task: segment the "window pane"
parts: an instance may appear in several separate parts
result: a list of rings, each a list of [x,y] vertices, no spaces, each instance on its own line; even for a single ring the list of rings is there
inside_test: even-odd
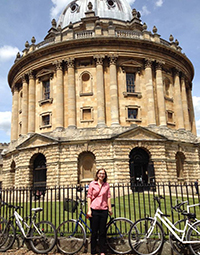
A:
[[[126,82],[127,88],[127,92],[133,92],[131,93],[135,92],[135,74],[133,73],[127,73],[126,76]]]
[[[43,81],[43,95],[44,99],[49,99],[50,97],[50,82],[48,79],[47,81]]]
[[[42,116],[42,121],[44,126],[47,125],[51,124],[50,123],[50,115],[44,115],[46,116]]]
[[[129,108],[128,111],[128,118],[131,119],[137,119],[138,111],[138,109]]]

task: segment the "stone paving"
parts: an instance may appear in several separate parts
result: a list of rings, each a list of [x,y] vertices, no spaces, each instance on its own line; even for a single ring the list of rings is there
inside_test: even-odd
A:
[[[0,254],[5,255],[32,255],[36,254],[34,252],[27,249],[25,245],[24,247],[20,248],[15,248],[10,250],[6,252],[1,252]],[[161,251],[160,255],[174,255],[176,254],[172,252],[170,245],[168,241],[166,241],[163,248],[162,253]],[[64,255],[61,253],[57,252],[57,248],[55,247],[52,251],[47,254],[52,255]],[[78,254],[81,255],[89,255],[91,254],[86,252],[82,252]],[[110,252],[109,255],[112,255]]]

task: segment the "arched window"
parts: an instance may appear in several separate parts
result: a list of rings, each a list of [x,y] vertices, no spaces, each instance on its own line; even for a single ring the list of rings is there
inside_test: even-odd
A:
[[[163,82],[164,84],[164,89],[165,95],[167,98],[171,98],[171,83],[169,79],[167,78],[165,78]]]
[[[44,155],[40,153],[35,157],[33,164],[33,187],[36,192],[36,195],[38,192],[38,195],[44,195],[46,188],[46,181],[47,177],[46,172],[47,172],[46,163],[46,159]]]
[[[136,185],[145,184],[143,185],[151,184],[155,183],[155,179],[154,166],[152,161],[150,161],[150,159],[149,155],[145,149],[137,147],[132,150],[129,156],[130,160],[129,159],[130,173],[131,182],[132,186]]]
[[[11,186],[14,186],[15,184],[15,179],[16,165],[14,161],[12,161],[10,168],[10,182]]]
[[[184,167],[185,155],[181,152],[177,152],[176,155],[176,166],[177,176],[178,180],[184,180]]]
[[[78,160],[78,180],[79,183],[88,183],[93,180],[95,175],[96,171],[95,157],[93,153],[89,152],[84,152],[80,154]]]
[[[80,79],[80,96],[89,96],[93,95],[93,80],[92,75],[88,72],[87,71],[83,72],[80,76],[79,81]]]

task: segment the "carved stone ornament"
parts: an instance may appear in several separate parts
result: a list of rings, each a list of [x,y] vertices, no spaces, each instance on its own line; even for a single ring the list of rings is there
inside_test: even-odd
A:
[[[151,68],[152,66],[152,64],[154,60],[152,59],[145,59],[145,68]]]
[[[118,56],[116,55],[111,55],[109,56],[110,64],[111,65],[116,65]]]
[[[103,60],[105,57],[105,55],[95,55],[94,58],[96,61],[96,65],[103,65]]]
[[[71,67],[69,68],[74,68],[74,61],[76,61],[72,58],[68,58],[67,60],[67,64],[68,68]]]
[[[30,79],[34,79],[33,71],[31,69],[28,73],[29,80]]]

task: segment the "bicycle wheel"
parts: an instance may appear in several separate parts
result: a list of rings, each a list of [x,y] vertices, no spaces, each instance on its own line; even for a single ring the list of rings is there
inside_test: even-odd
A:
[[[72,219],[61,223],[57,229],[57,245],[60,251],[66,254],[72,254],[76,253],[81,250],[83,246],[86,241],[86,235],[84,227],[76,220]]]
[[[175,252],[180,255],[188,254],[188,246],[187,246],[182,243],[171,233],[169,235],[169,241],[172,248],[174,252]],[[186,219],[183,219],[178,221],[173,225],[175,226],[179,229],[183,230],[185,226],[186,222]],[[182,233],[175,232],[179,235],[180,239],[182,237]]]
[[[199,243],[189,244],[190,252],[191,250],[192,254],[199,255],[200,253],[200,233],[199,235],[200,231],[200,221],[196,222],[192,225],[192,229],[191,226],[188,230],[186,237],[187,241],[195,241]]]
[[[48,252],[52,250],[56,243],[57,236],[55,227],[51,222],[47,221],[42,221],[38,223],[37,223],[35,227],[32,228],[30,234],[30,238],[29,242],[32,249],[35,253],[38,253],[43,254]]]
[[[15,239],[16,233],[14,226],[10,223],[6,222],[8,221],[1,217],[0,218],[0,251],[2,252],[6,251],[10,248],[11,248],[14,243]]]
[[[108,223],[106,230],[106,238],[107,244],[111,250],[115,253],[120,254],[126,254],[130,252],[131,250],[128,239],[128,234],[133,223],[131,220],[124,218],[115,218]]]
[[[164,241],[164,234],[162,226],[152,218],[145,218],[137,221],[133,224],[130,230],[129,235],[129,243],[131,247],[134,252],[140,255],[145,255],[150,254],[152,255],[158,253],[162,248]]]

